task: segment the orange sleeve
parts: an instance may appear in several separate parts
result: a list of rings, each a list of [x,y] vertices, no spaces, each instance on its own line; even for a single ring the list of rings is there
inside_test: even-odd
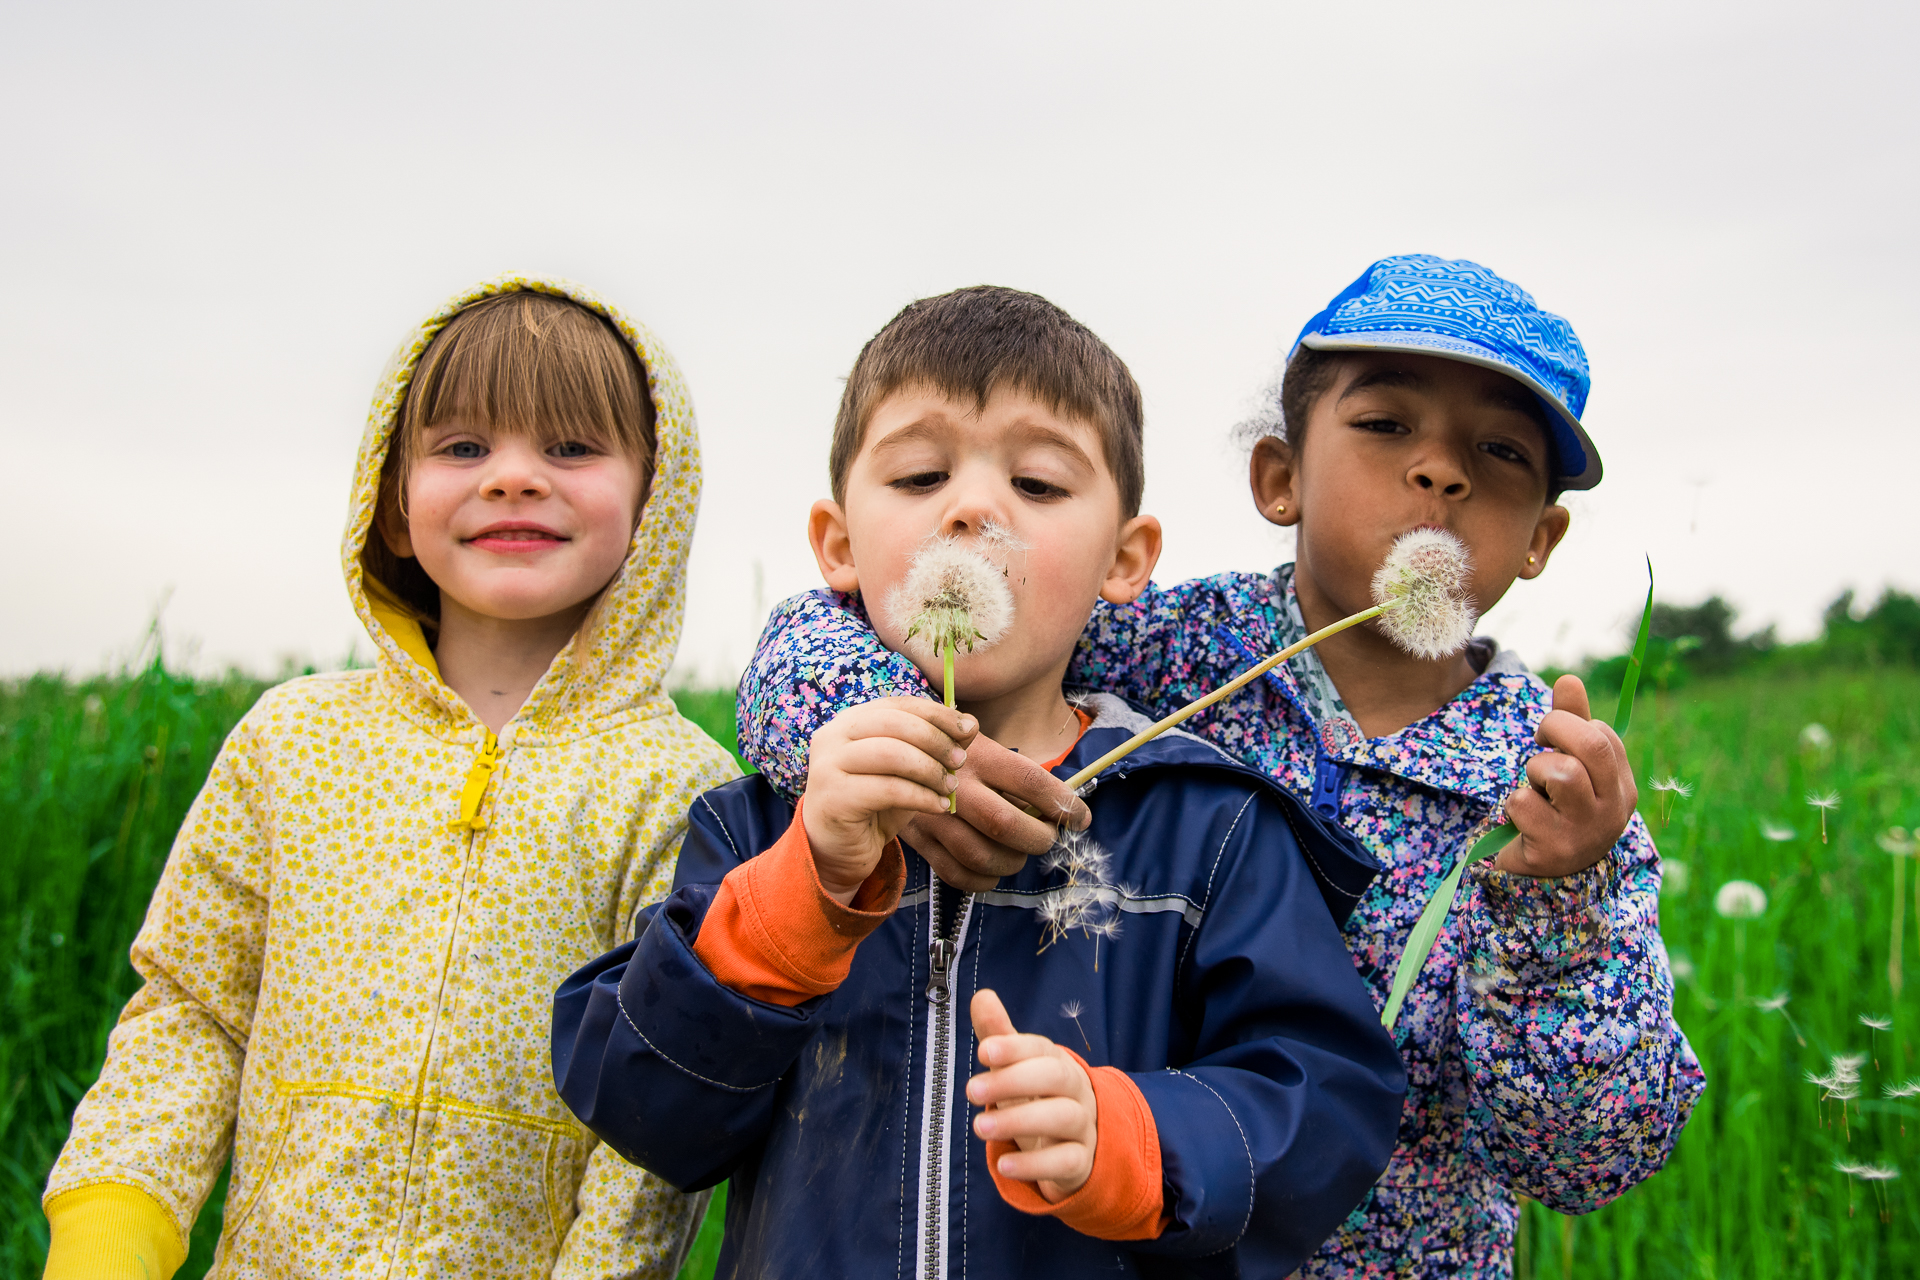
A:
[[[720,984],[749,997],[789,1008],[834,990],[847,978],[856,946],[884,922],[897,905],[905,884],[905,859],[898,840],[888,843],[873,874],[863,883],[850,906],[843,906],[825,893],[818,879],[799,806],[790,825],[776,844],[726,874],[694,940],[693,952]]]
[[[998,1168],[1000,1157],[1018,1150],[1014,1143],[999,1141],[986,1142],[988,1169],[1003,1200],[1018,1211],[1039,1216],[1052,1216],[1084,1235],[1111,1241],[1152,1240],[1161,1235],[1168,1223],[1164,1207],[1163,1175],[1156,1123],[1142,1092],[1127,1074],[1113,1067],[1090,1068],[1079,1055],[1066,1049],[1087,1072],[1095,1094],[1098,1132],[1092,1174],[1081,1188],[1058,1203],[1049,1203],[1033,1183],[1004,1178]]]

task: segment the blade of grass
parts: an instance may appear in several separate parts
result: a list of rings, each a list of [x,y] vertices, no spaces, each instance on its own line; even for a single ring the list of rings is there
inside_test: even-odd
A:
[[[1642,617],[1624,676],[1613,725],[1615,732],[1624,738],[1630,723],[1637,686],[1644,664],[1649,641],[1654,589],[1653,570],[1648,556],[1649,585]]]

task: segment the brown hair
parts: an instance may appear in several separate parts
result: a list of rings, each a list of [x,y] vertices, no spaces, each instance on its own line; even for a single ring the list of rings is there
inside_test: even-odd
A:
[[[1118,486],[1124,517],[1137,516],[1144,488],[1143,414],[1139,387],[1123,362],[1090,330],[1043,297],[1002,287],[975,286],[910,303],[865,345],[850,372],[835,423],[829,463],[834,500],[844,501],[846,480],[874,409],[888,396],[908,385],[923,384],[956,399],[972,399],[981,409],[1001,387],[1019,389],[1045,402],[1052,411],[1088,421],[1099,430],[1106,462]]]
[[[487,297],[459,311],[433,339],[419,358],[395,418],[381,475],[375,523],[360,553],[363,570],[429,623],[439,616],[439,590],[415,559],[394,556],[378,528],[383,518],[404,517],[406,484],[426,429],[458,416],[494,431],[531,434],[546,443],[572,439],[593,441],[639,460],[643,498],[650,485],[655,448],[655,408],[647,390],[647,373],[633,348],[604,317],[567,298],[523,290]]]

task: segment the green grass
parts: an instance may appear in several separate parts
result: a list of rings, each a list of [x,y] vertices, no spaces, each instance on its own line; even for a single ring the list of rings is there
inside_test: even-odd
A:
[[[1882,1098],[1883,1085],[1920,1075],[1911,1046],[1920,1030],[1920,922],[1908,877],[1906,997],[1895,1002],[1887,979],[1892,861],[1872,839],[1889,824],[1920,825],[1920,671],[1898,666],[1879,670],[1773,671],[1696,681],[1673,693],[1643,690],[1630,741],[1647,811],[1666,857],[1688,866],[1687,888],[1662,900],[1662,927],[1671,952],[1692,966],[1677,1011],[1709,1073],[1709,1089],[1666,1172],[1597,1214],[1574,1221],[1530,1206],[1520,1259],[1525,1277],[1870,1276],[1920,1273],[1920,1159],[1905,1158],[1920,1140],[1920,1105]],[[10,942],[0,1073],[0,1280],[38,1276],[46,1242],[38,1194],[77,1100],[95,1075],[114,1016],[135,985],[125,954],[173,834],[226,731],[265,686],[249,679],[194,680],[154,667],[130,676],[74,682],[42,677],[0,685],[0,937]],[[1804,1079],[1839,1052],[1869,1052],[1862,1096],[1843,1111]],[[1766,915],[1741,927],[1713,913],[1714,890],[1736,876],[1767,888]],[[731,747],[731,694],[679,694],[682,709]],[[1878,1191],[1833,1169],[1835,1159],[1913,1165]],[[187,1277],[204,1272],[218,1228],[219,1191],[197,1226]],[[1662,826],[1650,778],[1672,773],[1695,786]],[[684,1275],[710,1275],[722,1204],[718,1196]],[[1806,792],[1830,787],[1841,795],[1824,846]],[[1801,752],[1798,734],[1811,721],[1832,731],[1830,752]],[[1762,819],[1794,827],[1794,839],[1772,843],[1761,834]],[[1861,1013],[1893,1017],[1893,1030],[1875,1035],[1857,1020]],[[1784,1013],[1763,1010],[1754,999],[1788,993]]]

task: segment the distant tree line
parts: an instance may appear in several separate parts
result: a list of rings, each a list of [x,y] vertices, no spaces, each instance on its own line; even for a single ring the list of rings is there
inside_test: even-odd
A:
[[[1773,626],[1736,636],[1737,610],[1717,594],[1696,605],[1654,604],[1645,677],[1663,688],[1678,687],[1696,678],[1759,670],[1789,671],[1824,666],[1869,667],[1887,665],[1920,665],[1920,599],[1888,587],[1872,607],[1860,612],[1853,589],[1844,590],[1824,611],[1821,636],[1800,644],[1779,643]],[[1624,654],[1591,662],[1584,674],[1589,684],[1598,689],[1618,689],[1628,662]]]

